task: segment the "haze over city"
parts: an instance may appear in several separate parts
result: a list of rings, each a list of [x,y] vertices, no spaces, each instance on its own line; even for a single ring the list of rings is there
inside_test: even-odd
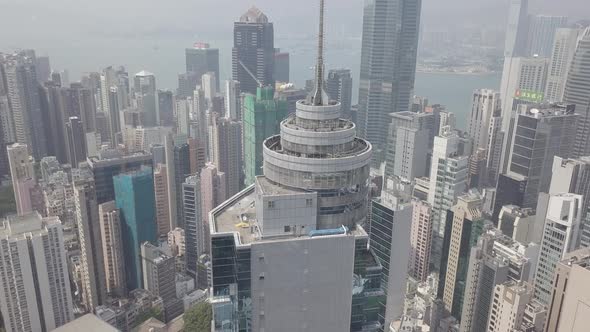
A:
[[[590,5],[589,0],[178,0],[16,1],[0,0],[0,332],[552,332],[587,332],[590,321]]]

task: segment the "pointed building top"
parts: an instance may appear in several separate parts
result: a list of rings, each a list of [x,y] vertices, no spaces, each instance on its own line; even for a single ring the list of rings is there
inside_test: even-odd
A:
[[[323,58],[324,36],[324,0],[320,0],[319,17],[318,45],[318,51],[316,67],[315,80],[315,88],[312,95],[308,98],[310,103],[315,106],[328,105],[329,103],[329,98],[327,94],[323,89],[324,81],[324,65]]]
[[[261,10],[254,6],[252,6],[249,10],[240,17],[240,22],[247,23],[268,23],[268,18]]]

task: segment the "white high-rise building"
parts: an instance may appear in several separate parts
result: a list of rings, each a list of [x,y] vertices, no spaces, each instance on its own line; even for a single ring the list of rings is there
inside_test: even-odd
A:
[[[0,228],[0,310],[2,314],[7,332],[30,331],[50,331],[74,319],[72,298],[62,226],[60,220],[56,217],[42,218],[37,212],[21,216],[12,216],[5,220]]]
[[[427,156],[428,152],[432,147],[434,137],[437,133],[435,129],[435,116],[431,113],[418,113],[407,111],[391,113],[391,120],[387,140],[388,142],[386,160],[385,176],[390,178],[396,176],[410,181],[417,177],[422,177],[427,175],[428,166],[427,163]]]
[[[241,120],[241,113],[240,90],[240,86],[238,81],[232,80],[226,80],[225,83],[225,100],[224,98],[226,112],[225,117],[238,121]]]
[[[487,155],[486,158],[487,184],[495,187],[500,171],[502,157],[504,134],[502,130],[502,111],[499,107],[491,116],[487,132],[488,138],[487,140],[488,144],[486,150]]]
[[[455,204],[457,197],[467,190],[467,183],[468,165],[469,157],[462,154],[464,142],[456,133],[450,131],[435,137],[430,175],[430,188],[428,194],[428,203],[432,206],[433,214],[433,238],[431,260],[437,268],[440,263],[447,211]]]
[[[576,249],[579,229],[582,217],[582,196],[574,194],[552,194],[549,198],[546,210],[545,223],[541,245],[541,251],[534,282],[535,299],[546,306],[550,305],[553,288],[553,282],[555,270],[557,265],[560,260],[564,259],[566,254]]]
[[[210,103],[217,94],[217,86],[216,77],[214,72],[208,72],[202,75],[202,84],[201,86],[204,91],[206,100]]]
[[[573,28],[561,28],[556,30],[551,59],[548,70],[545,92],[545,99],[551,102],[561,102],[563,99],[567,77],[576,49],[579,37],[582,31],[581,29]]]
[[[510,59],[510,64],[508,67],[505,62],[502,78],[500,94],[501,92],[502,105],[503,131],[508,133],[510,124],[511,114],[513,107],[514,98],[524,93],[529,93],[541,98],[545,90],[549,59],[542,57],[534,57],[518,57]]]
[[[488,149],[488,145],[490,136],[489,131],[491,120],[493,116],[500,108],[500,93],[496,91],[487,89],[480,89],[474,91],[473,95],[472,106],[470,117],[468,124],[467,131],[468,135],[474,140],[473,145],[473,150],[482,149]]]

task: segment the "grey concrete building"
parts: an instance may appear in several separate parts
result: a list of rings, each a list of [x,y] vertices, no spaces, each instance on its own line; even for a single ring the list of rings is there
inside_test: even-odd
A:
[[[414,88],[418,38],[420,24],[421,0],[409,0],[397,1],[378,0],[367,2],[364,8],[361,60],[359,90],[359,107],[357,123],[360,136],[366,138],[375,146],[374,165],[378,166],[385,159],[386,149],[386,140],[389,121],[388,114],[393,112],[408,111]]]
[[[399,177],[411,181],[416,177],[422,177],[428,175],[429,152],[432,152],[434,137],[436,135],[434,114],[428,113],[417,113],[406,111],[390,114],[390,123],[387,140],[387,150],[385,174],[386,177]]]

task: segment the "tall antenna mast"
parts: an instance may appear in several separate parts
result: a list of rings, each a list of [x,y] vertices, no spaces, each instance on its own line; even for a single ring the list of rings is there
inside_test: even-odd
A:
[[[319,30],[318,35],[318,51],[316,68],[315,85],[315,90],[312,96],[311,101],[312,105],[317,106],[323,105],[328,103],[328,97],[323,89],[324,73],[323,53],[324,41],[324,0],[320,0]]]

